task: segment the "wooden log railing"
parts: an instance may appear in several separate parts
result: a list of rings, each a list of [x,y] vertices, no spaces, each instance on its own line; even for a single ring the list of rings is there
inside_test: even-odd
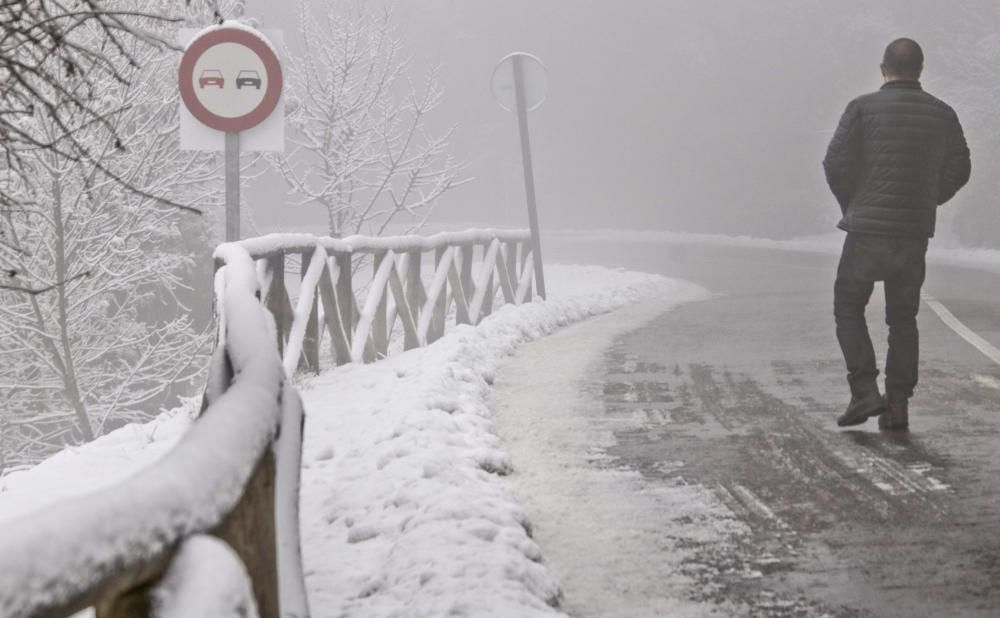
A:
[[[6,618],[66,616],[93,605],[99,618],[146,616],[244,616],[258,614],[265,618],[308,616],[299,550],[298,525],[298,480],[303,416],[300,398],[288,383],[272,339],[265,335],[272,329],[270,316],[259,304],[260,293],[251,259],[239,246],[223,246],[217,254],[225,264],[217,275],[220,340],[213,356],[202,413],[176,445],[157,462],[118,484],[82,496],[71,498],[0,526],[0,616]],[[206,585],[205,574],[211,572],[211,585]]]
[[[406,236],[388,238],[354,237],[339,239],[301,234],[277,234],[236,242],[256,261],[263,302],[274,316],[277,344],[282,353],[284,368],[289,375],[297,369],[319,371],[324,342],[329,341],[327,356],[337,365],[353,362],[372,362],[388,355],[392,341],[398,341],[403,350],[425,345],[441,337],[451,316],[456,324],[476,324],[492,313],[498,300],[515,305],[532,299],[533,269],[529,231],[470,230],[457,233],[443,233],[428,237]],[[300,263],[297,275],[289,265],[294,259]],[[369,275],[359,282],[362,273]]]

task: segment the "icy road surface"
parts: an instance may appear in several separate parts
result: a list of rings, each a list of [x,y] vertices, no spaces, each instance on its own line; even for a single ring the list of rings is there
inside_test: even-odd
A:
[[[1000,616],[1000,476],[1000,367],[925,304],[919,317],[922,339],[921,383],[911,405],[910,433],[881,434],[873,421],[853,430],[839,430],[834,422],[847,400],[844,371],[833,332],[832,285],[837,257],[812,253],[657,242],[605,243],[555,240],[546,247],[554,259],[591,261],[682,278],[702,285],[719,295],[658,314],[651,302],[599,318],[523,347],[499,370],[492,402],[515,472],[506,480],[535,523],[535,540],[564,587],[564,611],[577,618],[624,616]],[[925,290],[988,346],[1000,346],[1000,275],[931,264]],[[868,315],[878,355],[884,357],[883,303],[877,287]]]

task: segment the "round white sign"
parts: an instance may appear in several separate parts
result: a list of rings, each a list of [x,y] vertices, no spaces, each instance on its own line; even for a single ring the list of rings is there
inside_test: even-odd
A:
[[[179,71],[179,85],[182,99],[194,117],[211,128],[226,131],[242,131],[259,124],[273,111],[280,97],[282,85],[281,67],[272,47],[261,35],[248,29],[222,26],[210,29],[193,40],[183,55]]]
[[[548,85],[547,71],[543,63],[534,55],[521,52],[515,52],[503,58],[495,68],[491,81],[491,88],[498,105],[508,111],[516,111],[517,107],[515,84],[515,64],[520,64],[526,109],[530,111],[536,109],[543,103],[546,97]]]

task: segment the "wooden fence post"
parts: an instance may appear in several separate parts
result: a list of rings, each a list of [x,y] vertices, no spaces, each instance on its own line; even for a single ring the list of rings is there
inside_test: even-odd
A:
[[[460,277],[461,285],[467,300],[470,304],[475,293],[475,288],[472,276],[472,266],[474,258],[474,253],[475,245],[470,243],[461,244],[461,249],[460,253],[461,257]]]
[[[505,261],[512,287],[516,290],[517,274],[517,243],[509,241],[504,244],[505,251],[504,253]]]
[[[291,306],[285,283],[284,260],[284,254],[278,253],[267,257],[267,268],[271,274],[271,284],[264,302],[266,307],[273,314],[277,333],[277,343],[279,355],[283,355],[285,342],[292,321]]]
[[[434,304],[434,311],[427,336],[427,343],[430,343],[440,338],[443,334],[445,326],[447,307],[447,282],[441,290],[439,295]],[[445,245],[435,249],[435,272],[439,269],[446,249]]]
[[[306,325],[302,346],[302,352],[299,361],[299,369],[310,370],[316,373],[320,372],[319,361],[319,339],[318,316],[318,290],[313,290],[313,299]],[[304,282],[305,277],[316,249],[307,249],[301,253],[300,282]],[[307,292],[300,287],[299,296]]]
[[[496,267],[495,261],[487,263],[486,259],[489,253],[489,244],[482,246],[482,268],[487,270],[491,273],[486,282],[487,289],[479,316],[479,321],[492,313],[495,294],[494,280]]]
[[[421,264],[422,250],[409,251],[409,266],[406,275],[406,297],[414,319],[414,323],[419,323],[419,314],[425,301],[425,294],[421,277]],[[406,335],[404,339],[404,349],[408,350],[419,346],[419,341],[415,333]]]
[[[389,291],[388,284],[381,291],[381,296],[377,306],[376,311],[372,325],[372,337],[375,348],[376,355],[386,356],[388,352],[388,339],[387,324],[388,302]],[[389,259],[394,259],[394,256],[386,251],[377,251],[373,257],[373,279],[375,273],[377,273],[384,260]],[[377,290],[371,290],[377,293]]]
[[[331,270],[328,257],[328,262],[324,269],[319,282],[319,291],[324,309],[324,318],[326,329],[330,336],[331,347],[336,365],[339,366],[350,362],[350,344],[348,336],[349,329],[345,329],[340,316],[341,307],[338,300],[331,277]]]
[[[355,302],[352,279],[353,272],[352,253],[336,253],[336,260],[339,272],[336,288],[338,306],[342,327],[348,342],[352,340],[353,333],[355,326],[355,319],[353,308]],[[343,364],[350,361],[350,357],[343,359],[338,358],[338,364]]]
[[[246,568],[251,580],[260,618],[279,618],[279,596],[275,515],[275,462],[273,452],[269,447],[262,456],[237,505],[223,520],[214,533],[229,544],[239,556]]]
[[[520,271],[523,275],[523,270],[526,268],[528,255],[529,255],[529,246],[524,242],[519,243],[520,249],[520,255],[521,267]],[[532,299],[532,285],[529,284],[525,298],[525,302],[530,302]]]

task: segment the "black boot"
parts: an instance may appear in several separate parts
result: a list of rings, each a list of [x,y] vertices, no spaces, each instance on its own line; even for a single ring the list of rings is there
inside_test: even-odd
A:
[[[908,428],[908,398],[891,393],[888,393],[886,399],[887,405],[885,413],[880,416],[878,424],[880,429],[885,430],[904,430]]]
[[[885,399],[876,390],[862,395],[853,395],[847,409],[837,420],[837,425],[841,427],[858,425],[866,422],[868,418],[880,415],[885,411],[886,407]]]

